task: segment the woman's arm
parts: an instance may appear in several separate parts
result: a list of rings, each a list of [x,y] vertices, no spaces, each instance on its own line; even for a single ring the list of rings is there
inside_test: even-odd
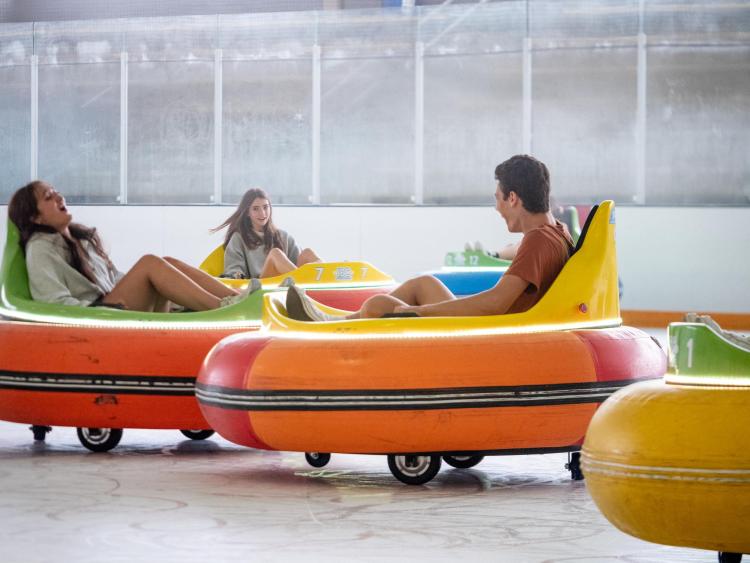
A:
[[[44,241],[33,241],[27,245],[26,254],[26,260],[31,294],[34,300],[43,302],[79,306],[89,306],[97,297],[97,291],[94,285],[71,266],[57,248],[51,243]],[[72,294],[71,289],[65,282],[66,273],[76,279],[80,277],[77,284],[80,292],[76,291],[77,297]]]
[[[232,236],[224,252],[224,263],[223,276],[228,277],[238,277],[237,274],[244,278],[250,278],[252,273],[248,271],[247,263],[245,257],[245,246],[241,236],[237,231]]]
[[[301,251],[294,238],[285,231],[281,231],[282,235],[286,239],[285,244],[285,253],[289,259],[293,264],[298,265],[299,256]]]

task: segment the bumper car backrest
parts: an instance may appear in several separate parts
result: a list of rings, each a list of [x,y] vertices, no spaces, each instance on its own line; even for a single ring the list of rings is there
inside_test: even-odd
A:
[[[599,207],[599,204],[593,206],[588,215],[583,228],[582,228],[575,247],[572,254],[575,254],[582,247],[592,221]]]
[[[28,273],[24,254],[20,244],[20,232],[13,222],[8,219],[6,243],[3,254],[2,265],[0,269],[0,299],[5,305],[9,299],[33,300],[30,293]]]

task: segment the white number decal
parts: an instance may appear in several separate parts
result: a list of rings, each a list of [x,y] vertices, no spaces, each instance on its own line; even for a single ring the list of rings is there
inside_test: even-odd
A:
[[[469,261],[471,266],[477,266],[479,261],[479,256],[475,255],[471,255],[470,257],[470,261]]]
[[[324,269],[323,267],[317,267],[315,268],[316,272],[316,281],[320,281],[323,273]]]
[[[691,338],[687,340],[686,346],[688,350],[687,367],[692,369],[693,361],[693,355],[694,343],[693,338]]]
[[[361,275],[362,279],[365,279],[369,268],[367,267],[361,267]]]

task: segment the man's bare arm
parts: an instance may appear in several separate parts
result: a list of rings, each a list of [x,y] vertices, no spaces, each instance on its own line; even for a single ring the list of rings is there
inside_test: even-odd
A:
[[[506,260],[513,260],[515,257],[517,252],[520,245],[520,241],[515,243],[509,244],[504,247],[498,251],[498,258]]]

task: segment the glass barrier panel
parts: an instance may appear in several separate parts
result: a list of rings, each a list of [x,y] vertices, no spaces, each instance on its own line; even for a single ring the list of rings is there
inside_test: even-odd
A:
[[[84,21],[42,22],[34,24],[34,49],[39,58],[40,65],[49,65],[79,63],[92,63],[119,62],[123,46],[124,33],[126,28],[125,20],[92,20]]]
[[[728,204],[750,205],[750,83],[750,47],[653,47],[648,51],[648,79],[646,153],[646,203],[670,205]]]
[[[549,167],[551,178],[551,193],[557,201],[567,203],[597,203],[604,199],[612,199],[618,202],[633,202],[636,195],[636,68],[637,52],[631,48],[585,50],[571,49],[535,51],[533,55],[532,90],[532,153]]]
[[[317,19],[314,13],[296,13],[242,14],[227,16],[219,16],[218,45],[222,50],[224,60],[278,60],[301,59],[310,60],[316,40],[316,29]]]
[[[2,164],[2,174],[0,178],[0,204],[6,204],[15,190],[30,181],[31,157],[31,58],[33,54],[33,45],[32,24],[1,24],[0,29],[0,103],[0,162]]]
[[[120,188],[120,63],[78,64],[39,65],[39,177],[51,183],[64,194],[69,203],[93,203],[112,204],[119,200]]]
[[[495,190],[494,168],[503,160],[522,151],[522,55],[517,52],[497,55],[425,57],[424,67],[424,201],[431,204],[492,204]]]
[[[30,82],[30,68],[27,64],[26,65],[0,66],[0,96],[3,102],[0,106],[0,158],[2,173],[0,177],[0,204],[5,204],[16,190],[30,181],[31,151]]]
[[[416,201],[418,174],[426,205],[491,204],[492,170],[499,161],[526,148],[550,166],[555,197],[568,203],[588,203],[609,197],[621,203],[664,205],[750,205],[750,4],[743,2],[695,2],[691,0],[512,0],[500,2],[455,2],[429,6],[263,13],[0,24],[0,161],[4,163],[0,202],[28,179],[32,169],[64,189],[72,203],[113,203],[120,197],[120,134],[127,133],[125,204],[211,204],[215,195],[214,136],[221,127],[221,201],[232,204],[248,186],[262,184],[278,203],[305,204],[312,193],[315,148],[319,149],[320,197],[322,204],[409,204]],[[216,60],[222,65],[222,123],[214,123]],[[120,132],[120,75],[127,71],[127,132]],[[320,76],[320,107],[313,107],[314,76]],[[312,129],[315,115],[320,116],[320,136]]]
[[[129,64],[128,137],[128,203],[211,203],[214,192],[214,62],[149,62]]]
[[[381,59],[323,60],[321,72],[321,203],[411,203],[414,192],[414,76],[413,58],[383,58]]]
[[[274,203],[308,203],[312,188],[312,133],[311,129],[312,91],[312,63],[308,60],[286,61],[224,61],[223,66],[223,203],[236,203],[249,187],[261,187],[269,193]]]

